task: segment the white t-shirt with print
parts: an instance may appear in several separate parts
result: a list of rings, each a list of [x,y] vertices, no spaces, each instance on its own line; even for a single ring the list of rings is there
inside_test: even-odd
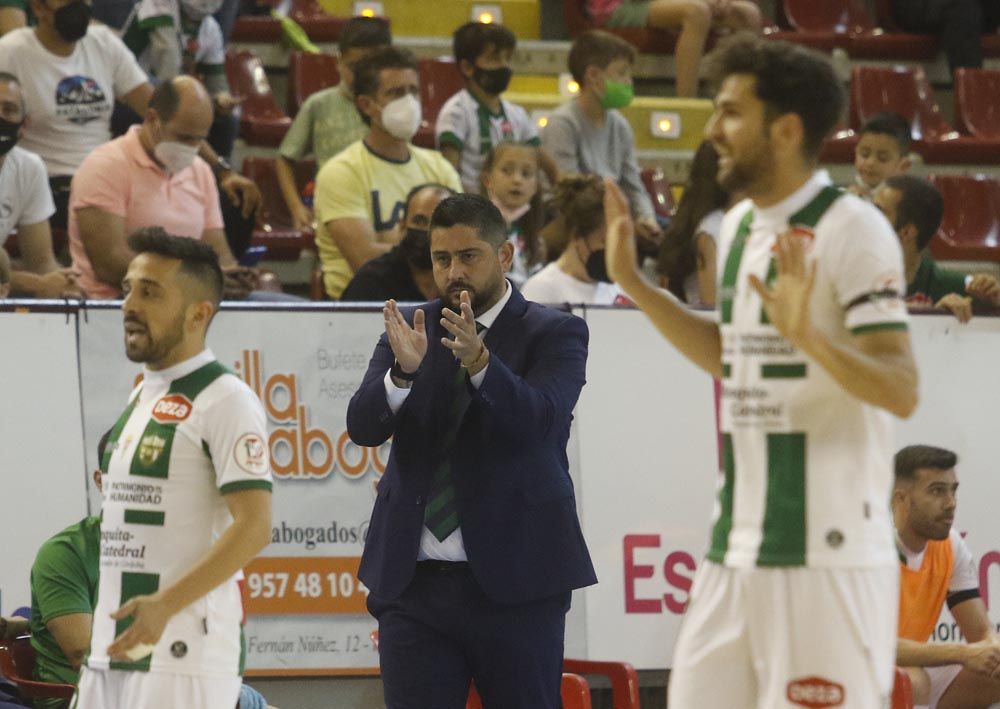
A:
[[[563,303],[595,305],[610,305],[619,304],[624,298],[623,292],[617,284],[601,282],[589,283],[578,280],[561,269],[556,262],[552,262],[526,281],[521,294],[528,300],[544,304],[559,304]]]
[[[109,27],[91,23],[85,36],[78,42],[69,57],[61,57],[46,50],[36,37],[34,28],[22,28],[9,32],[0,39],[0,67],[18,77],[23,88],[27,107],[27,125],[20,146],[39,155],[45,164],[49,177],[73,175],[85,157],[96,147],[110,140],[110,119],[116,97],[122,97],[148,80],[135,58],[122,41]]]
[[[54,212],[54,205],[49,187],[44,164],[38,156],[15,145],[8,153],[0,166],[0,246],[4,243],[10,234],[18,226],[31,225],[46,221]]]

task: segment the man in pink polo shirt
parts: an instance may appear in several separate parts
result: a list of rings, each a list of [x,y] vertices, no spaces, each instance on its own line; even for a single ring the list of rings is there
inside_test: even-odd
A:
[[[210,166],[196,155],[212,124],[213,114],[211,99],[199,81],[185,75],[160,84],[152,94],[143,125],[134,126],[124,135],[101,146],[87,156],[73,177],[70,197],[69,240],[74,269],[79,272],[78,283],[89,299],[120,297],[120,283],[133,256],[127,245],[127,236],[141,227],[158,226],[175,235],[205,240],[218,255],[226,277],[226,298],[244,298],[255,286],[256,272],[238,265],[226,241],[218,191]]]

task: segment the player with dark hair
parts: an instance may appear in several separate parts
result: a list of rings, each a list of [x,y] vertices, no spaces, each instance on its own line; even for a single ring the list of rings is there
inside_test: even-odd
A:
[[[241,570],[270,541],[271,481],[265,414],[260,400],[244,382],[223,366],[205,346],[205,336],[222,297],[222,274],[215,251],[201,241],[168,235],[161,229],[146,229],[130,237],[129,246],[135,254],[123,282],[125,350],[129,360],[146,364],[143,378],[112,430],[100,468],[105,471],[98,601],[93,614],[93,632],[74,707],[81,709],[130,709],[159,706],[218,709],[235,706],[239,695],[244,657],[241,621],[243,609],[237,581]]]
[[[908,337],[901,249],[888,223],[872,205],[831,186],[825,172],[817,170],[819,146],[841,116],[845,96],[827,58],[791,44],[739,35],[720,44],[710,66],[720,87],[706,132],[719,154],[719,183],[749,196],[726,213],[720,232],[719,322],[688,310],[650,284],[637,269],[633,229],[624,198],[610,181],[606,193],[608,272],[680,352],[721,382],[723,464],[709,552],[696,577],[689,606],[674,653],[669,702],[670,708],[844,706],[873,709],[887,705],[892,684],[898,580],[890,514],[884,501],[891,485],[894,415],[907,418],[917,405],[917,373]]]
[[[958,483],[956,471],[958,456],[950,450],[926,445],[911,445],[900,450],[895,456],[895,483],[892,500],[901,578],[897,662],[911,676],[915,704],[933,709],[984,709],[1000,701],[1000,639],[989,617],[980,592],[979,570],[965,539],[953,526],[956,511]],[[929,642],[945,603],[967,642]]]

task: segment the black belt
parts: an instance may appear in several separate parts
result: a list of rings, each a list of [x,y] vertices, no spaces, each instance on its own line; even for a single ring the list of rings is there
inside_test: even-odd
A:
[[[465,561],[422,560],[417,562],[417,566],[418,570],[427,571],[438,573],[449,573],[469,570],[469,563]]]

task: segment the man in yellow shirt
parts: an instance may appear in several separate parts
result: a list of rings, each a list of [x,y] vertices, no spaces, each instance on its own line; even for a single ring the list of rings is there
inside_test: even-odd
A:
[[[961,534],[953,529],[958,484],[955,470],[957,455],[950,451],[929,446],[916,445],[904,448],[895,455],[895,482],[892,501],[901,569],[897,663],[906,669],[913,683],[915,704],[933,709],[985,708],[1000,700],[1000,639],[990,621],[979,588],[979,574],[973,557]],[[967,643],[929,642],[945,602]]]
[[[331,298],[338,299],[358,268],[368,261],[389,251],[399,237],[394,228],[404,212],[406,196],[414,186],[429,182],[443,184],[457,192],[461,190],[458,173],[440,153],[416,147],[409,143],[422,121],[416,59],[406,50],[388,46],[373,53],[355,69],[355,101],[362,118],[370,128],[365,137],[346,148],[322,167],[317,178],[315,209],[319,228],[317,238],[326,292]]]

